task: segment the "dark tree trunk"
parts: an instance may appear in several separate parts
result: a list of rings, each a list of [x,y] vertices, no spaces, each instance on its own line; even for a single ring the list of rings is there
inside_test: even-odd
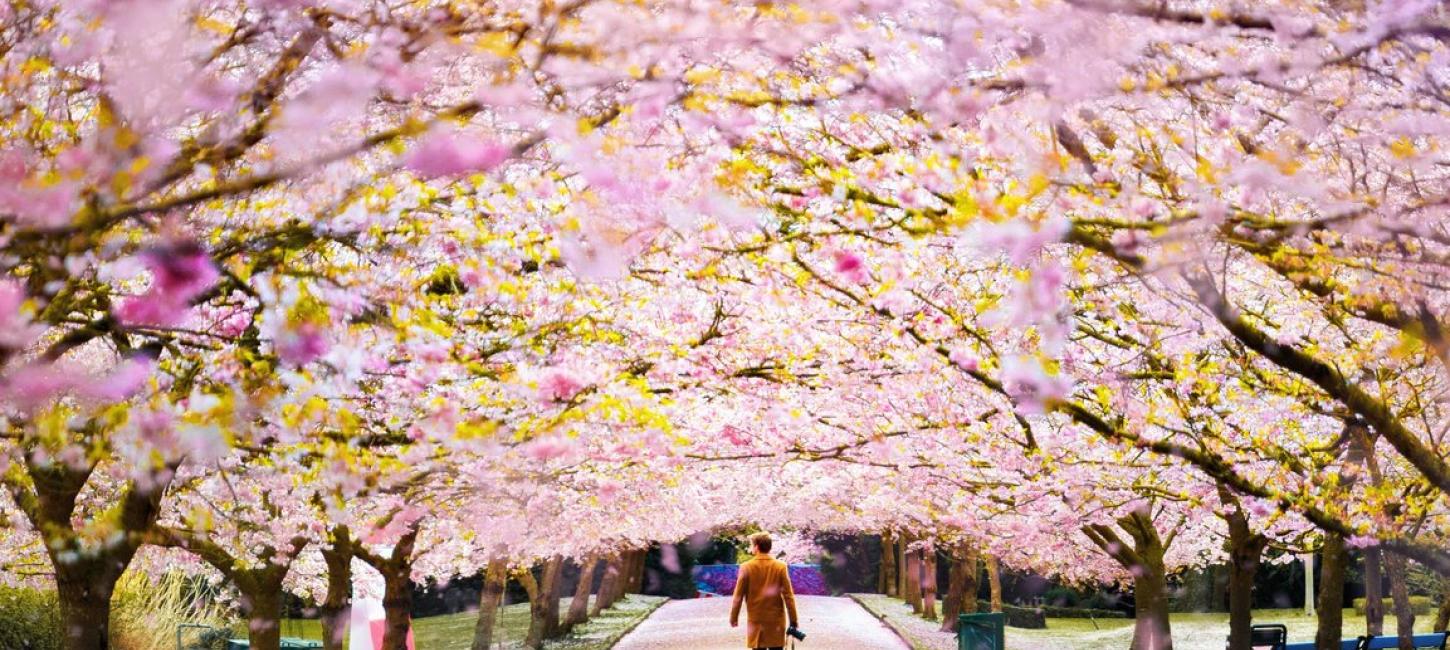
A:
[[[1378,636],[1383,634],[1384,609],[1383,604],[1384,599],[1382,569],[1382,554],[1379,548],[1372,547],[1364,550],[1363,556],[1364,562],[1364,579],[1365,593],[1366,635]]]
[[[114,591],[116,579],[109,579],[102,573],[92,576],[77,571],[75,567],[65,571],[57,570],[56,575],[65,650],[103,650],[109,647],[109,610],[111,597]]]
[[[358,545],[353,546],[355,554],[367,562],[383,576],[384,582],[383,602],[385,625],[382,650],[406,650],[409,633],[411,629],[411,612],[413,603],[412,562],[421,521],[414,521],[398,540],[388,555],[377,555]]]
[[[929,547],[922,550],[922,574],[921,587],[923,602],[923,617],[929,621],[937,620],[936,602],[937,594],[936,576],[937,570],[936,551],[934,547]]]
[[[1254,578],[1261,564],[1263,553],[1269,538],[1253,532],[1239,501],[1225,486],[1219,485],[1220,498],[1225,507],[1225,518],[1228,530],[1228,590],[1230,631],[1227,650],[1251,650],[1253,587]]]
[[[502,603],[508,579],[507,562],[501,558],[495,558],[490,560],[485,572],[484,584],[480,597],[479,610],[471,650],[490,650],[499,609]]]
[[[991,612],[998,613],[1002,612],[1003,608],[1003,597],[1000,570],[1000,560],[994,555],[988,555],[986,565],[989,583],[989,600]]]
[[[319,608],[323,637],[324,650],[343,650],[351,600],[352,573],[351,566],[353,555],[349,530],[344,525],[333,528],[331,543],[321,549],[327,568],[328,589]]]
[[[384,575],[384,594],[382,603],[384,608],[385,624],[383,650],[406,650],[408,637],[411,626],[411,613],[413,602],[413,583],[411,577],[411,564],[395,568],[392,572]]]
[[[1431,631],[1439,632],[1446,631],[1450,624],[1450,578],[1442,578],[1440,583],[1441,599]]]
[[[978,558],[975,550],[965,545],[952,546],[951,562],[949,573],[948,589],[943,604],[943,623],[940,629],[945,632],[956,632],[957,618],[960,613],[973,613],[977,611],[976,595],[978,588]]]
[[[167,486],[164,482],[143,492],[134,483],[126,484],[117,501],[120,506],[115,525],[119,527],[119,541],[98,551],[78,533],[78,526],[84,528],[95,522],[76,520],[76,503],[94,469],[93,465],[77,468],[65,463],[39,463],[34,456],[26,455],[23,464],[32,484],[28,487],[12,480],[3,483],[16,505],[40,536],[54,570],[62,628],[62,643],[65,650],[106,650],[109,646],[109,618],[110,600],[116,586],[160,512],[160,500]]]
[[[600,612],[612,606],[616,599],[617,585],[621,577],[620,559],[617,554],[612,556],[606,561],[604,571],[597,589],[595,600],[591,608],[590,617],[598,616]]]
[[[563,558],[555,555],[545,562],[535,592],[530,604],[530,623],[524,645],[528,648],[537,650],[542,647],[544,641],[557,636],[559,625],[558,610],[560,574],[562,573]]]
[[[1133,576],[1135,611],[1134,634],[1129,650],[1171,650],[1172,646],[1166,576],[1164,558],[1168,545],[1159,534],[1149,514],[1141,511],[1119,517],[1116,524],[1131,537],[1133,543],[1127,544],[1111,526],[1096,524],[1084,527],[1083,532],[1100,550],[1111,557]]]
[[[1344,539],[1340,535],[1326,534],[1322,553],[1317,610],[1318,614],[1318,622],[1316,636],[1316,649],[1321,650],[1339,650],[1341,646],[1343,617],[1343,593],[1346,575],[1347,555]]]
[[[921,558],[920,551],[913,548],[906,553],[905,569],[907,574],[905,596],[906,601],[911,607],[914,613],[921,614],[923,610],[921,583]]]
[[[590,556],[580,564],[581,571],[563,626],[565,632],[570,631],[575,626],[588,620],[589,604],[589,596],[592,590],[596,569],[600,562],[598,556]]]
[[[890,531],[885,531],[881,537],[880,547],[881,553],[880,570],[878,574],[878,592],[890,596],[898,595],[896,573],[896,558],[894,537]]]
[[[1410,600],[1406,578],[1406,567],[1404,558],[1397,555],[1388,555],[1384,560],[1389,573],[1391,594],[1397,626],[1398,643],[1400,650],[1415,650],[1412,639],[1415,616]]]
[[[269,580],[264,578],[254,581],[241,595],[241,610],[248,623],[248,632],[249,648],[256,650],[279,650],[281,643],[281,610],[282,590],[281,579]]]
[[[908,537],[905,533],[901,533],[895,536],[894,551],[894,555],[896,563],[897,582],[896,589],[896,595],[904,600],[907,600],[907,581],[908,575],[906,557],[906,552]]]
[[[1161,548],[1138,551],[1143,557],[1142,572],[1134,577],[1135,618],[1134,635],[1130,650],[1172,650],[1169,617],[1169,604],[1167,592],[1166,575]]]
[[[644,586],[644,578],[648,549],[638,549],[632,552],[631,559],[632,563],[630,567],[629,578],[629,588],[627,593],[634,594],[638,594],[642,593]]]

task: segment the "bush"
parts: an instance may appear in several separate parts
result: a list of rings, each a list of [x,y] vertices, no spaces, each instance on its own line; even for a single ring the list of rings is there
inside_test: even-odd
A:
[[[1002,612],[1005,616],[1006,625],[1013,627],[1028,629],[1046,629],[1046,617],[1041,609],[1015,606],[1004,604]],[[990,612],[990,603],[986,601],[978,601],[978,612]]]
[[[1410,596],[1409,599],[1412,609],[1416,615],[1428,615],[1434,610],[1434,602],[1428,596]],[[1357,598],[1353,600],[1354,611],[1359,615],[1365,615],[1365,609],[1367,601],[1365,598]],[[1386,596],[1383,600],[1383,610],[1388,618],[1393,616],[1393,599]]]
[[[1067,607],[1043,606],[1039,608],[1047,618],[1116,618],[1120,619],[1127,618],[1127,613],[1119,610]]]
[[[20,650],[59,650],[61,646],[61,623],[57,596],[54,591],[0,586],[0,648]]]

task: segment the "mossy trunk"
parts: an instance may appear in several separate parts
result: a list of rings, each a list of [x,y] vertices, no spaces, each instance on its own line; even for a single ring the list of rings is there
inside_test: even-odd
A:
[[[1151,517],[1151,509],[1125,514],[1116,520],[1117,528],[1128,534],[1131,544],[1111,526],[1104,524],[1090,524],[1081,530],[1101,551],[1116,561],[1133,579],[1135,608],[1134,633],[1129,648],[1133,650],[1172,650],[1166,568],[1164,560],[1168,545],[1159,534]]]
[[[1169,618],[1169,603],[1167,589],[1166,572],[1163,560],[1163,548],[1137,549],[1143,560],[1140,569],[1133,578],[1135,606],[1134,636],[1129,650],[1171,650],[1172,646]]]
[[[1343,612],[1343,596],[1348,558],[1344,538],[1338,535],[1327,534],[1322,551],[1317,609],[1318,621],[1315,640],[1317,650],[1340,650],[1342,638]]]
[[[1238,498],[1224,485],[1219,485],[1219,495],[1225,507],[1225,516],[1228,532],[1227,549],[1229,558],[1228,569],[1229,631],[1228,650],[1251,650],[1253,590],[1254,579],[1262,562],[1263,553],[1269,538],[1254,532]]]
[[[598,616],[600,612],[612,606],[617,596],[617,584],[620,580],[621,572],[619,556],[617,554],[610,557],[605,564],[604,573],[601,577],[597,589],[595,599],[590,612],[591,617]]]
[[[1450,578],[1442,578],[1440,584],[1441,597],[1439,606],[1432,627],[1432,631],[1439,632],[1447,631],[1450,626]]]
[[[922,608],[923,617],[929,621],[937,621],[937,588],[936,579],[937,567],[936,550],[932,546],[922,550],[922,574],[921,587],[923,603]]]
[[[908,536],[902,532],[895,537],[894,548],[894,555],[896,563],[897,582],[896,589],[896,595],[904,600],[907,598],[907,577],[908,575],[906,559],[906,551],[908,540]]]
[[[1415,617],[1414,609],[1410,602],[1406,574],[1406,561],[1403,557],[1396,555],[1386,555],[1385,560],[1386,568],[1389,577],[1392,603],[1396,619],[1398,643],[1400,650],[1414,650],[1414,645],[1412,640]]]
[[[589,556],[580,565],[580,575],[574,591],[569,609],[563,623],[564,632],[570,631],[576,625],[583,623],[588,620],[589,612],[589,596],[591,592],[597,567],[600,562],[598,556]]]
[[[504,595],[508,579],[507,562],[500,558],[493,558],[489,563],[485,571],[483,588],[480,597],[478,617],[475,626],[471,650],[490,650],[498,614]]]
[[[920,551],[916,549],[910,549],[906,554],[905,570],[907,574],[905,596],[906,601],[911,607],[914,613],[919,614],[923,612],[923,603],[921,585],[921,558]]]
[[[994,555],[988,555],[986,565],[989,584],[989,601],[991,612],[998,613],[1002,612],[1003,608],[1003,597],[1000,570],[1000,560]]]
[[[334,527],[331,543],[321,549],[327,569],[327,591],[319,607],[319,615],[323,633],[323,650],[343,650],[350,610],[352,573],[351,569],[352,555],[350,533],[346,527]]]
[[[977,611],[976,594],[978,590],[978,558],[975,550],[965,546],[954,546],[951,554],[947,593],[943,602],[943,623],[940,629],[945,632],[956,632],[958,614],[973,613]]]
[[[1384,599],[1382,571],[1382,554],[1380,550],[1374,547],[1363,550],[1363,565],[1365,596],[1366,635],[1378,636],[1383,634],[1384,609],[1383,604]]]
[[[545,562],[530,604],[530,623],[524,645],[528,648],[536,650],[542,647],[545,640],[557,637],[559,633],[559,587],[563,563],[562,556],[553,556]]]
[[[84,567],[76,566],[64,571],[56,570],[56,578],[61,617],[63,647],[67,650],[106,650],[109,646],[109,614],[110,602],[117,580],[100,571],[93,575],[87,575]]]
[[[881,535],[880,546],[881,557],[880,562],[880,569],[878,573],[878,592],[890,596],[897,596],[896,558],[894,537],[890,531],[886,531]]]
[[[255,585],[248,588],[241,595],[241,610],[247,621],[249,648],[253,650],[280,650],[281,640],[281,611],[282,589],[280,580],[258,580]]]

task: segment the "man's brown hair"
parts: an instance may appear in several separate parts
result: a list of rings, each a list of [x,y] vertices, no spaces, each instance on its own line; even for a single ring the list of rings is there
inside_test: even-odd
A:
[[[772,546],[772,540],[769,534],[761,531],[750,536],[751,543],[762,553],[770,553]]]

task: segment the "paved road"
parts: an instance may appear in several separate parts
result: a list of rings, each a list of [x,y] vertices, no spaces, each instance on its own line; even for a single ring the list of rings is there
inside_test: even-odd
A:
[[[642,624],[621,640],[614,650],[740,650],[744,647],[744,620],[740,628],[730,629],[728,622],[730,602],[728,598],[702,598],[667,602]],[[797,650],[907,650],[907,646],[892,631],[850,599],[819,596],[797,596],[797,605],[802,627],[808,636],[805,642],[797,642]]]

